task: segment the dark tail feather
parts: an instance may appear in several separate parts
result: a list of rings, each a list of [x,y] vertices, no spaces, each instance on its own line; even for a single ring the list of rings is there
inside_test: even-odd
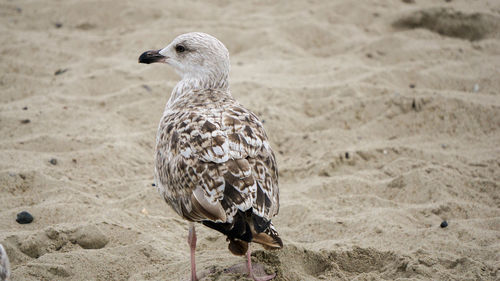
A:
[[[248,249],[248,242],[237,239],[232,239],[228,238],[229,242],[228,249],[235,255],[241,255],[239,256],[245,255]]]
[[[268,227],[262,232],[258,233],[256,232],[252,233],[253,237],[252,243],[253,242],[255,242],[260,244],[267,250],[271,250],[280,249],[283,247],[283,243],[278,233],[275,229],[271,222],[270,222]]]
[[[243,211],[238,211],[234,217],[232,223],[217,223],[209,220],[201,221],[204,225],[220,232],[226,235],[230,239],[237,239],[242,240],[247,242],[251,242],[252,238],[252,234],[249,226],[246,220],[246,215]]]
[[[204,225],[220,232],[226,235],[229,242],[228,249],[235,255],[245,255],[248,249],[248,243],[252,241],[252,233],[246,219],[246,214],[240,211],[233,217],[233,223],[218,223],[211,221],[201,221]]]
[[[248,249],[248,243],[253,242],[260,243],[266,250],[280,249],[284,246],[278,233],[271,222],[253,213],[252,209],[245,212],[238,211],[234,217],[232,223],[218,223],[211,221],[201,221],[204,225],[220,232],[224,234],[228,237],[229,243],[228,247],[231,252],[236,255],[244,255]]]

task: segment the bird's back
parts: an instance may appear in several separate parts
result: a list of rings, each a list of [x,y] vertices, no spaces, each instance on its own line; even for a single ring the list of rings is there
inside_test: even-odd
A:
[[[160,122],[157,136],[155,168],[157,184],[167,203],[180,215],[188,220],[200,222],[225,234],[230,238],[234,238],[248,242],[253,241],[272,247],[280,248],[282,244],[271,222],[271,218],[279,212],[278,173],[274,155],[269,144],[262,124],[256,116],[233,99],[228,91],[210,90],[199,90],[178,98],[168,105]]]

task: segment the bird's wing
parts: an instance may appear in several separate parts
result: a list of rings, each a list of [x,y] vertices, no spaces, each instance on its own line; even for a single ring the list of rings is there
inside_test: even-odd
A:
[[[187,219],[194,221],[211,220],[215,222],[232,222],[232,218],[238,210],[245,211],[253,207],[253,212],[268,220],[279,212],[278,176],[277,165],[262,124],[255,115],[230,98],[208,108],[186,103],[186,108],[166,114],[162,120],[157,138],[156,175],[158,184],[167,202],[181,215]]]

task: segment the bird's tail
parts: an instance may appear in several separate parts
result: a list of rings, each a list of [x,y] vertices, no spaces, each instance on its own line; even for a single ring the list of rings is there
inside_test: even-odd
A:
[[[266,250],[280,249],[283,247],[283,243],[271,221],[253,213],[252,209],[250,209],[244,212],[238,210],[234,217],[232,223],[220,223],[208,220],[201,221],[204,225],[227,235],[229,243],[228,248],[235,255],[243,255],[248,251],[248,242],[255,242],[261,244]]]
[[[252,241],[250,242],[255,242],[260,244],[267,250],[271,250],[282,249],[283,245],[282,241],[278,233],[275,229],[271,222],[269,225],[263,232],[256,232],[254,227],[250,227],[252,234]],[[228,238],[229,242],[228,249],[235,255],[243,255],[247,252],[248,248],[248,242],[240,239]]]
[[[232,254],[241,256],[246,254],[245,253],[247,252],[248,248],[248,242],[242,240],[230,238],[228,238],[229,242],[228,249],[230,250]]]
[[[267,250],[271,250],[280,249],[283,247],[283,243],[278,233],[271,222],[269,222],[269,225],[261,232],[256,232],[254,228],[252,228],[252,235],[253,237],[252,242],[255,242],[260,244]]]

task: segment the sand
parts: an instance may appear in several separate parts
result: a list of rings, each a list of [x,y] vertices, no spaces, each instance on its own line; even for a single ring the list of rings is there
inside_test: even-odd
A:
[[[286,246],[281,251],[269,252],[254,244],[254,260],[279,276],[274,280],[498,280],[500,276],[500,1],[434,0],[396,1],[192,1],[14,1],[0,1],[0,240],[11,258],[12,280],[184,280],[189,276],[189,253],[187,243],[187,224],[166,205],[153,186],[153,148],[158,121],[178,76],[166,65],[138,65],[137,58],[145,50],[163,47],[179,34],[196,30],[210,33],[226,44],[232,56],[231,87],[234,96],[263,119],[280,167],[281,210],[273,221]],[[197,257],[199,269],[215,272],[203,280],[249,280],[243,275],[224,273],[224,269],[244,261],[241,257],[232,256],[222,235],[199,225]],[[28,210],[35,218],[31,224],[17,224],[16,213]],[[439,227],[446,219],[448,227]]]

